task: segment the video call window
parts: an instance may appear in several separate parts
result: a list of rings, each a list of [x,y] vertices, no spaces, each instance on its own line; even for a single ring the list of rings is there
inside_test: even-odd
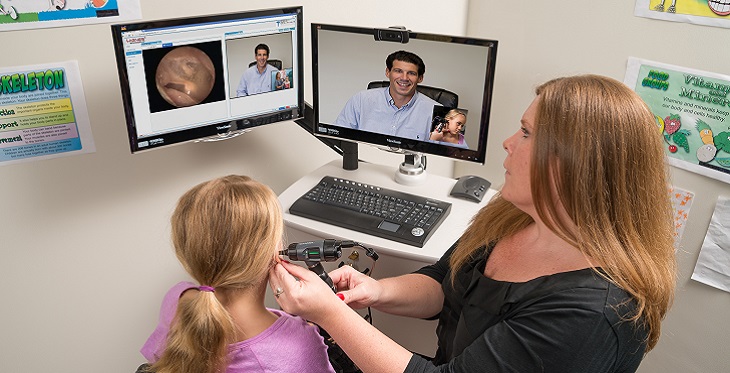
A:
[[[120,73],[125,97],[125,109],[131,112],[133,130],[140,147],[151,146],[145,139],[171,142],[176,140],[169,136],[167,140],[164,135],[181,133],[186,130],[204,127],[298,107],[302,101],[300,90],[291,89],[299,78],[298,40],[301,12],[288,14],[278,14],[247,18],[243,12],[241,18],[199,23],[186,23],[184,19],[171,21],[173,25],[150,27],[135,28],[132,24],[127,31],[121,24],[119,32],[124,73]],[[277,67],[270,67],[263,80],[267,89],[245,97],[237,97],[236,89],[245,72],[256,59],[255,46],[265,43],[269,48],[268,60]],[[281,80],[281,85],[277,87],[277,75]]]
[[[497,41],[430,34],[411,33],[407,43],[383,41],[374,36],[375,29],[319,24],[313,24],[313,69],[316,119],[317,123],[316,134],[335,138],[457,158],[471,161],[484,162],[497,46]],[[390,53],[405,51],[416,55],[425,63],[425,71],[421,81],[417,83],[419,93],[429,91],[431,100],[426,108],[399,111],[384,109],[387,96],[369,91],[386,92],[397,78],[387,75],[386,59]],[[438,129],[445,131],[450,128],[450,134],[435,141],[432,132]],[[390,113],[397,125],[378,127],[377,123],[392,122],[386,116]],[[417,111],[418,117],[403,127],[405,116],[410,115],[412,119]],[[377,110],[382,110],[382,118],[370,115]],[[448,99],[443,95],[449,95],[455,99]],[[408,82],[400,87],[408,88]],[[401,130],[410,126],[410,131]]]

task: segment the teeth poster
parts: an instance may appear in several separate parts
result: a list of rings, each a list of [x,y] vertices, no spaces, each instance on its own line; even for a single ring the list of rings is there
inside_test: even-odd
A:
[[[636,0],[634,15],[638,16],[668,21],[681,22],[710,26],[730,28],[730,0]]]
[[[728,183],[730,182],[730,76],[687,68],[630,57],[628,63],[624,83],[635,90],[644,100],[653,112],[658,130],[662,135],[670,164],[677,167]]]
[[[0,68],[0,165],[94,152],[95,147],[91,131],[85,98],[77,62],[69,61],[41,65]]]

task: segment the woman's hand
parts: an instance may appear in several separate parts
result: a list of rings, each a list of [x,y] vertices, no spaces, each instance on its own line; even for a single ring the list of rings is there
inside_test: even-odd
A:
[[[338,296],[351,307],[356,309],[360,309],[376,305],[383,291],[382,285],[376,280],[356,270],[350,266],[342,266],[329,274],[338,291]]]
[[[297,265],[282,261],[275,265],[269,272],[269,283],[277,301],[284,311],[300,316],[317,324],[325,317],[326,313],[336,309],[336,302],[342,303],[340,299],[334,294],[327,284],[312,271]]]
[[[318,325],[329,333],[332,337],[364,372],[403,372],[412,356],[411,352],[400,346],[370,324],[360,315],[349,307],[335,295],[326,283],[313,272],[297,265],[282,261],[274,266],[270,271],[269,283],[275,294],[279,293],[276,300],[286,312],[297,315]],[[379,294],[380,285],[374,280],[348,266],[345,266],[329,274],[336,286],[348,288],[340,294],[359,304],[366,304],[377,298],[371,296]],[[284,292],[277,292],[278,287]]]

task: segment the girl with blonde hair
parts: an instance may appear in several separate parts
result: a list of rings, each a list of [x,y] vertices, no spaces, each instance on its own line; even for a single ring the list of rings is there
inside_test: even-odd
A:
[[[439,130],[438,126],[430,135],[430,140],[464,148],[468,148],[465,139],[464,134],[467,118],[466,111],[461,109],[450,109],[444,117],[445,123]]]
[[[328,360],[327,349],[317,327],[298,317],[265,307],[264,299],[269,269],[276,263],[282,243],[283,231],[282,213],[276,196],[270,188],[248,177],[231,175],[202,183],[194,187],[181,197],[171,219],[173,243],[177,257],[185,269],[198,284],[182,282],[174,286],[164,298],[160,313],[160,323],[141,350],[151,364],[150,371],[159,373],[270,372],[333,372]]]

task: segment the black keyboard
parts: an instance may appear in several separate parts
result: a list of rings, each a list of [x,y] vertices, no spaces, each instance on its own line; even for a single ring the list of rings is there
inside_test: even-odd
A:
[[[359,182],[344,179],[325,176],[318,184],[293,203],[289,210],[291,214],[308,218],[384,238],[422,248],[428,239],[450,212],[451,204],[446,202],[409,194]]]

